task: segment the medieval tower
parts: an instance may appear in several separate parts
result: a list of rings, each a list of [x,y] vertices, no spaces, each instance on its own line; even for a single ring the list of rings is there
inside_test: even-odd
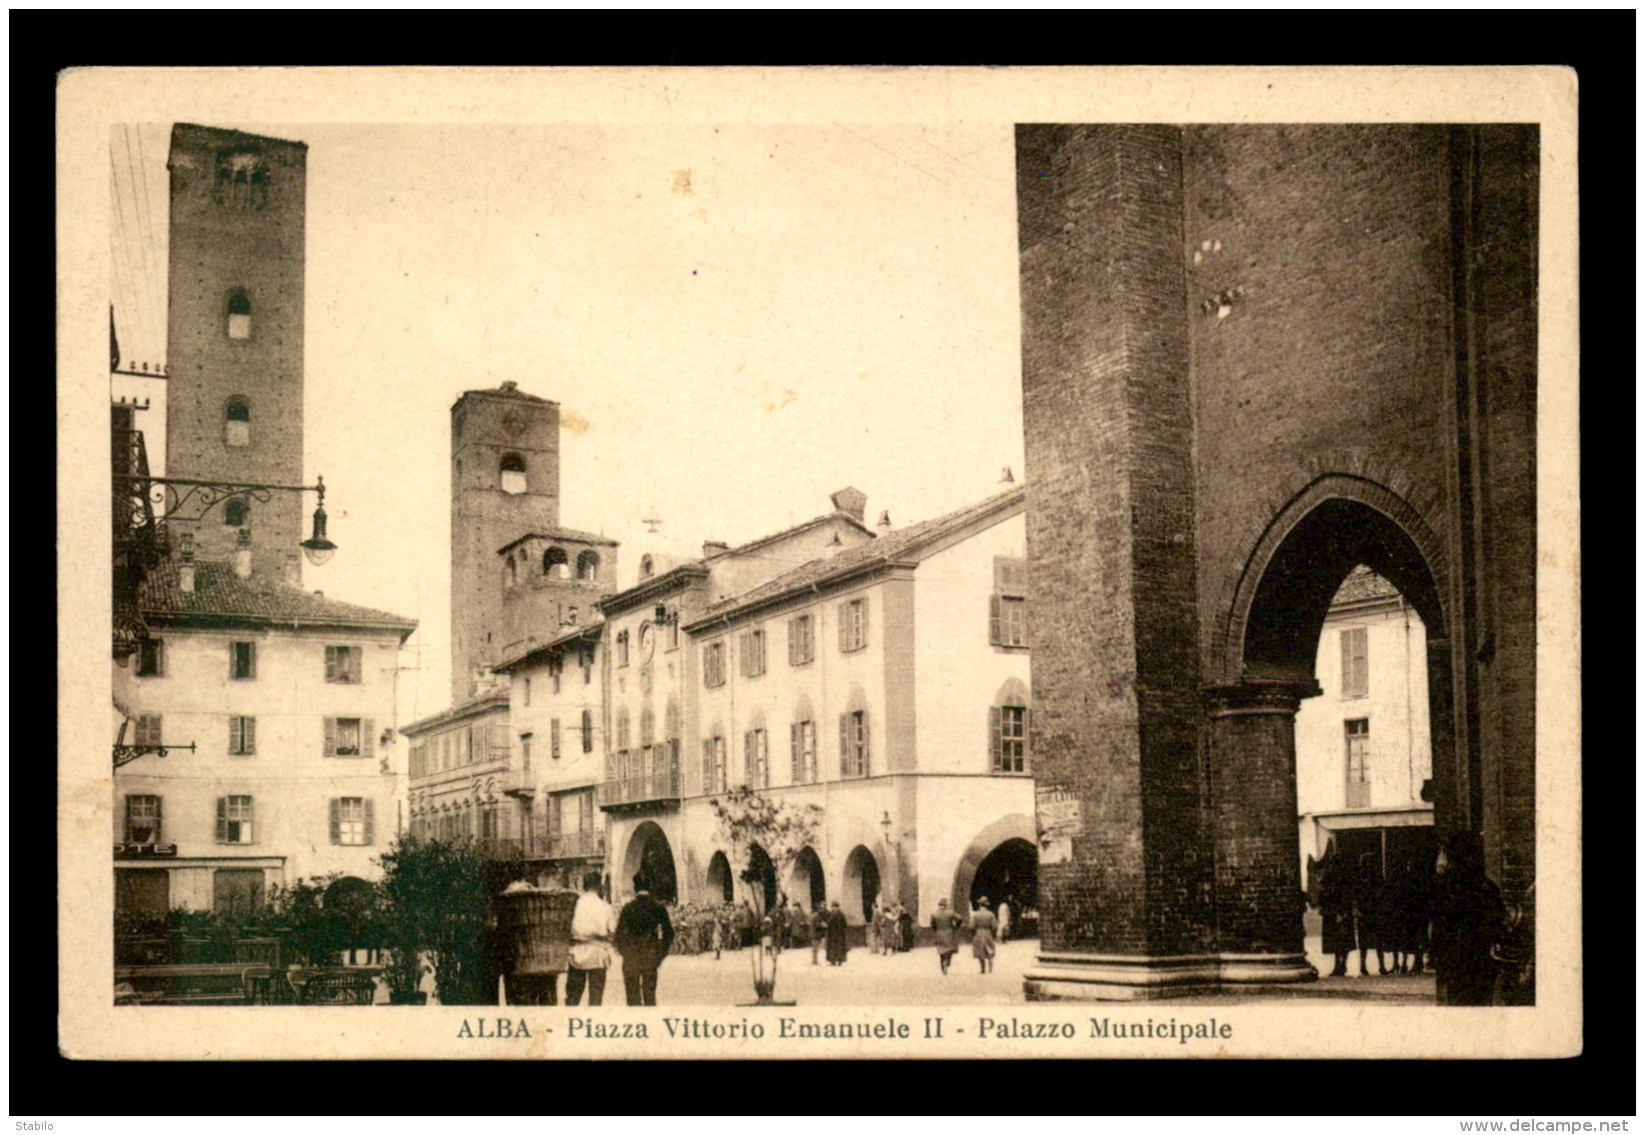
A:
[[[304,391],[303,350],[306,145],[229,130],[178,123],[173,129],[168,162],[170,177],[167,472],[173,478],[291,486],[302,484]],[[300,493],[272,493],[267,500],[231,501],[196,523],[172,522],[181,531],[191,532],[201,558],[223,560],[249,541],[254,573],[295,581],[304,512]]]

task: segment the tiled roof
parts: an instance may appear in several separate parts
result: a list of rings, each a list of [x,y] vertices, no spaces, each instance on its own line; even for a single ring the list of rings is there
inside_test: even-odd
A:
[[[959,528],[994,511],[1021,504],[1023,489],[1019,486],[952,513],[891,531],[866,544],[846,549],[832,556],[812,560],[751,590],[712,605],[706,610],[709,616],[723,615],[733,610],[754,606],[789,592],[804,589],[822,581],[851,574],[873,565],[919,556],[924,546]]]
[[[491,668],[497,672],[506,672],[537,655],[546,652],[552,648],[599,632],[604,624],[604,618],[565,628],[548,640],[530,643],[505,658]]]
[[[149,574],[140,592],[140,608],[145,615],[210,618],[288,620],[370,626],[401,630],[408,634],[417,626],[416,621],[386,612],[336,600],[287,584],[254,577],[241,580],[227,562],[196,562],[194,591],[185,593],[179,586],[177,561],[167,559]]]
[[[523,533],[498,550],[501,552],[510,549],[524,541],[535,538],[561,539],[584,543],[617,546],[619,541],[604,536],[562,527],[552,527]]]
[[[1333,605],[1395,597],[1399,594],[1398,590],[1384,578],[1364,565],[1359,565],[1349,574],[1340,586],[1333,599]]]

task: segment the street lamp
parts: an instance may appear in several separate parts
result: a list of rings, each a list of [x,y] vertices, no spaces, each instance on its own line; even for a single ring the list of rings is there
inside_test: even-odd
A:
[[[301,543],[306,558],[315,566],[321,566],[329,560],[336,550],[337,546],[326,538],[326,515],[323,505],[325,490],[322,478],[317,476],[315,490],[318,495],[317,506],[312,519],[312,538]]]

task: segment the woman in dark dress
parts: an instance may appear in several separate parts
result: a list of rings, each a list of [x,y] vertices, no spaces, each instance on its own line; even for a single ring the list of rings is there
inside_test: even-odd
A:
[[[846,940],[847,921],[836,899],[829,910],[826,926],[826,956],[830,965],[842,965],[846,960],[848,948]]]
[[[1343,860],[1333,842],[1328,845],[1320,866],[1319,907],[1322,918],[1322,951],[1335,959],[1331,977],[1347,977],[1347,960],[1355,945],[1353,910],[1353,889]]]
[[[1455,832],[1442,843],[1437,857],[1430,959],[1437,976],[1437,1002],[1447,1005],[1491,1005],[1496,969],[1491,953],[1501,934],[1505,912],[1499,889],[1484,874],[1482,837],[1476,832]]]
[[[897,907],[898,936],[899,948],[900,952],[909,952],[913,945],[913,916],[900,902]]]

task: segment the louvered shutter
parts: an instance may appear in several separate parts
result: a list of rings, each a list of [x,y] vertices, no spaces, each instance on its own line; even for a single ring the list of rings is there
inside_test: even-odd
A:
[[[848,649],[848,629],[850,616],[849,604],[842,604],[837,607],[838,636],[839,648],[842,652]]]
[[[218,797],[216,801],[216,842],[221,843],[228,843],[228,797]]]
[[[1001,707],[996,706],[989,709],[989,749],[991,756],[990,770],[1000,772],[1003,768],[1003,712]]]
[[[858,602],[857,608],[859,619],[857,643],[859,647],[866,647],[869,641],[869,604],[866,598]]]
[[[840,768],[842,777],[850,776],[850,742],[851,716],[848,712],[840,715]]]
[[[254,754],[256,746],[255,732],[256,718],[246,717],[241,719],[242,725],[242,751],[246,754]]]
[[[163,817],[162,812],[163,798],[159,796],[153,797],[154,805],[153,811],[154,817],[154,823],[152,837],[154,843],[164,842],[163,831]]]
[[[368,759],[376,757],[376,735],[373,718],[364,718],[361,722],[361,754]]]
[[[801,723],[793,722],[790,726],[791,750],[791,783],[798,784],[802,782],[801,771]]]
[[[325,677],[327,681],[334,681],[338,679],[338,649],[334,646],[325,646]]]
[[[364,654],[364,648],[360,646],[355,646],[348,649],[351,664],[349,681],[356,683],[363,683],[363,679],[365,668],[363,664]]]
[[[374,801],[368,798],[363,801],[364,815],[364,843],[370,846],[374,841]]]
[[[869,775],[871,766],[871,756],[868,714],[866,710],[861,713],[860,719],[861,730],[860,742],[861,746],[859,770],[861,775],[865,776]]]
[[[238,754],[243,752],[241,723],[243,719],[235,716],[230,716],[228,720],[229,728],[229,754]]]
[[[762,729],[758,731],[757,743],[762,787],[769,787],[770,781],[769,754],[769,739],[766,731]]]
[[[992,595],[989,601],[989,642],[994,645],[1003,644],[1004,638],[1002,622],[1001,599],[1000,595]]]
[[[247,678],[254,679],[256,676],[257,664],[257,650],[255,642],[246,643],[247,665]]]
[[[324,742],[323,755],[328,758],[336,755],[337,747],[337,729],[336,718],[326,717],[324,721]]]
[[[330,840],[332,844],[341,844],[341,833],[340,829],[341,817],[341,799],[333,797],[330,801]]]

